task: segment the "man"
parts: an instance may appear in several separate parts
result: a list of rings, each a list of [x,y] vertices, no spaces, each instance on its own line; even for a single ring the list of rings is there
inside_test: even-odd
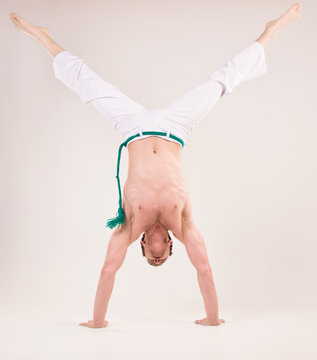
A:
[[[166,108],[149,111],[125,95],[115,86],[103,80],[88,67],[82,59],[60,47],[50,36],[49,32],[46,28],[34,26],[14,12],[10,16],[16,28],[37,40],[52,56],[55,76],[67,86],[78,94],[84,103],[92,103],[102,114],[106,116],[121,133],[126,140],[122,145],[128,147],[129,161],[128,177],[124,187],[122,203],[118,172],[119,200],[118,218],[110,220],[111,227],[118,226],[112,233],[108,246],[105,261],[101,271],[94,306],[93,320],[79,324],[95,328],[108,326],[108,321],[104,320],[114,283],[115,275],[123,263],[128,247],[143,234],[141,240],[142,254],[146,257],[149,264],[156,266],[162,265],[172,253],[172,240],[168,231],[184,244],[190,260],[197,271],[197,277],[205,305],[206,317],[194,322],[203,325],[220,325],[225,321],[218,318],[218,303],[214,281],[203,237],[193,219],[187,185],[183,175],[181,164],[181,151],[188,134],[209,111],[222,95],[229,94],[240,83],[267,73],[264,48],[281,28],[297,19],[301,12],[301,3],[296,3],[277,19],[267,23],[264,31],[252,44],[233,57],[222,67],[210,75],[204,82],[190,90]],[[121,146],[118,161],[119,168]]]

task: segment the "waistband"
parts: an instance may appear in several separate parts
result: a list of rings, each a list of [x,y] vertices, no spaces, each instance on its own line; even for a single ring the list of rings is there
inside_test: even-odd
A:
[[[168,134],[167,132],[151,131],[144,131],[130,137],[124,141],[121,145],[123,146],[127,146],[129,142],[133,139],[142,135],[155,135],[166,136],[171,138],[177,141],[184,147],[184,141],[180,138],[170,133]]]

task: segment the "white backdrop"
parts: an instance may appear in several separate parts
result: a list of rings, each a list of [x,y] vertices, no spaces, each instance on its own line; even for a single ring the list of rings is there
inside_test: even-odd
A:
[[[2,317],[5,324],[2,335],[6,359],[63,359],[110,356],[114,360],[130,355],[172,358],[181,348],[183,359],[218,351],[218,359],[237,358],[265,358],[275,350],[276,359],[291,358],[289,352],[311,359],[312,317],[316,315],[316,199],[316,74],[316,2],[303,0],[303,15],[297,22],[281,30],[265,48],[268,73],[262,77],[242,84],[229,95],[221,99],[191,134],[183,153],[183,168],[189,184],[195,220],[204,236],[216,283],[220,316],[228,322],[218,327],[202,327],[191,323],[205,316],[195,271],[188,259],[183,245],[174,239],[173,256],[162,267],[151,267],[142,256],[139,241],[130,246],[125,262],[118,273],[106,317],[110,324],[108,329],[90,329],[76,326],[80,322],[92,319],[93,301],[111,230],[105,227],[106,220],[117,211],[116,157],[122,137],[91,104],[83,105],[78,96],[54,78],[51,57],[36,41],[15,29],[9,17],[10,12],[16,12],[34,24],[47,27],[55,41],[65,49],[83,58],[95,72],[149,109],[165,107],[225,63],[230,57],[250,44],[261,34],[267,22],[279,16],[293,3],[285,0],[273,1],[126,1],[11,1],[1,3],[1,183],[1,271],[0,276]],[[255,317],[268,323],[263,338],[272,335],[271,342],[261,343],[261,357],[257,346],[246,351],[242,340],[254,336],[254,323],[242,323]],[[310,320],[298,333],[280,338],[294,323],[299,324],[306,311]],[[127,170],[127,150],[123,149],[120,176],[123,185]],[[202,346],[198,348],[185,340],[192,330],[200,337]],[[291,326],[277,329],[275,313],[282,314]],[[93,337],[93,354],[86,338],[90,332],[104,334],[100,339]],[[181,338],[176,338],[169,344],[166,339],[180,333],[180,326],[187,329]],[[110,334],[114,337],[106,349],[100,345]],[[163,354],[151,351],[161,343],[165,349]],[[283,351],[276,348],[284,341],[292,345]],[[213,333],[215,342],[211,346],[209,331]],[[55,346],[50,343],[55,335]]]

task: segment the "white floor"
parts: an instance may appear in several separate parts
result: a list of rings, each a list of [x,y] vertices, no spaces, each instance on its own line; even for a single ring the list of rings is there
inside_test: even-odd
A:
[[[96,360],[136,359],[179,359],[251,360],[283,360],[313,360],[317,359],[316,338],[317,309],[307,309],[267,310],[255,310],[223,311],[222,316],[226,321],[224,325],[212,327],[193,324],[198,314],[182,313],[163,315],[152,314],[145,309],[138,309],[131,313],[127,311],[120,317],[112,315],[108,328],[94,329],[79,326],[78,322],[86,321],[86,315],[76,314],[71,317],[60,314],[56,315],[45,309],[32,314],[10,315],[1,319],[1,359],[59,360],[84,359]]]

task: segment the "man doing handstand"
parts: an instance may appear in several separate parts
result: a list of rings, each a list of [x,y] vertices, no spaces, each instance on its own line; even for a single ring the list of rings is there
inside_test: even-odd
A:
[[[261,76],[267,72],[264,48],[282,27],[296,20],[301,15],[301,3],[296,3],[278,18],[266,24],[264,32],[252,43],[227,61],[225,65],[209,75],[202,83],[186,92],[182,97],[165,108],[153,110],[148,110],[124,94],[115,86],[103,80],[87,66],[82,59],[59,46],[50,36],[48,29],[31,24],[16,13],[11,13],[11,18],[16,28],[37,40],[53,58],[54,73],[57,78],[79,95],[83,103],[90,103],[107,118],[111,121],[124,137],[129,156],[128,176],[124,185],[123,198],[119,203],[121,212],[110,226],[119,225],[112,233],[108,245],[105,260],[101,270],[94,306],[93,320],[79,324],[95,328],[108,326],[108,321],[104,321],[116,274],[124,261],[128,247],[142,235],[140,242],[142,253],[146,258],[148,263],[154,266],[161,266],[172,253],[172,239],[168,231],[185,246],[190,261],[197,271],[197,276],[206,311],[206,317],[194,322],[203,325],[220,325],[225,321],[218,318],[218,301],[211,267],[208,258],[203,236],[197,227],[193,218],[188,189],[181,166],[181,152],[188,134],[209,111],[221,97],[232,92],[235,87],[245,81]]]

